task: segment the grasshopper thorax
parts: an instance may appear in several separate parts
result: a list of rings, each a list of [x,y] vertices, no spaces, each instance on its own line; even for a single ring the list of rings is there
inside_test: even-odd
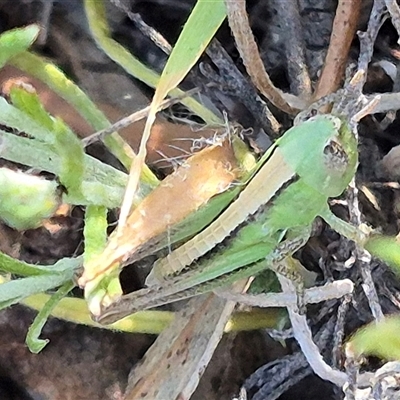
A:
[[[347,123],[336,116],[330,115],[317,115],[287,131],[277,144],[284,157],[285,161],[292,167],[294,172],[309,186],[328,197],[335,197],[340,195],[345,189],[354,175],[357,167],[357,142]]]

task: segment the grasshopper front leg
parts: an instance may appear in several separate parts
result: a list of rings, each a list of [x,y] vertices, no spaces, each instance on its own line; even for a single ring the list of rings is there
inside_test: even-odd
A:
[[[320,216],[329,224],[331,228],[343,236],[353,241],[362,248],[364,248],[367,242],[370,237],[371,231],[366,225],[361,225],[360,227],[356,227],[347,222],[344,221],[334,215],[327,206],[325,211]]]

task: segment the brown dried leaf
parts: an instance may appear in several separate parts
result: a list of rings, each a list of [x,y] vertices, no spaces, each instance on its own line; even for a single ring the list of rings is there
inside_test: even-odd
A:
[[[162,332],[153,345],[147,352],[141,364],[131,372],[127,389],[125,393],[125,400],[188,400],[196,388],[223,334],[224,328],[234,308],[235,303],[216,297],[213,293],[193,298],[181,312],[177,314],[174,320],[168,328]],[[235,290],[241,291],[246,289],[247,284],[244,280],[235,284]]]

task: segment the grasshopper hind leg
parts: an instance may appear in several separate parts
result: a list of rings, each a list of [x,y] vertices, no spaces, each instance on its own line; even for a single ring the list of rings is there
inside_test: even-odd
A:
[[[277,274],[282,275],[291,280],[295,285],[297,294],[299,314],[305,313],[304,290],[304,279],[298,264],[291,256],[304,245],[305,245],[311,233],[311,228],[306,228],[300,228],[286,233],[285,237],[279,245],[267,256],[262,260],[247,266],[241,268],[231,274],[222,276],[214,280],[215,288],[226,286],[231,284],[238,280],[248,278],[258,274],[268,268]]]
[[[284,260],[291,255],[307,242],[310,232],[309,227],[300,229],[293,229],[285,234],[286,238],[281,242],[265,257],[251,264],[239,268],[234,271],[229,273],[180,291],[170,291],[170,287],[150,287],[122,296],[118,303],[112,305],[102,311],[102,315],[98,318],[98,322],[105,324],[112,323],[134,312],[155,307],[216,290],[218,288],[230,285],[241,279],[246,279],[256,275],[268,268],[275,272],[283,275],[294,282],[299,289],[299,298],[302,299],[302,284],[303,280],[299,270],[290,266],[286,267],[282,267]]]

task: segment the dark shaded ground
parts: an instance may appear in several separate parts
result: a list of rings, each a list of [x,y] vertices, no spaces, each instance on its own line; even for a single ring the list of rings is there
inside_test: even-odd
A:
[[[34,313],[20,307],[14,307],[0,313],[0,399],[46,399],[52,400],[121,399],[130,368],[139,360],[154,339],[148,336],[110,333],[53,320],[46,326],[44,334],[51,342],[40,355],[31,355],[23,342]],[[44,18],[43,2],[27,0],[5,0],[0,5],[0,26],[2,30],[36,21],[49,22],[47,36],[37,50],[52,58],[115,118],[147,104],[150,90],[128,78],[119,67],[110,62],[96,47],[89,37],[80,1],[56,1],[50,19]],[[312,375],[308,367],[298,356],[296,345],[290,342],[286,350],[260,331],[224,337],[193,399],[230,399],[257,368],[294,350],[294,355],[283,358],[272,376],[270,368],[261,369],[246,382],[246,387],[254,398],[268,398],[267,389],[302,376],[308,376],[280,399],[338,399],[342,397],[329,384]],[[359,185],[363,216],[370,224],[388,234],[396,234],[398,230],[397,191],[376,185],[393,179],[381,166],[382,157],[395,145],[400,143],[397,133],[397,119],[385,130],[380,129],[376,121],[368,117],[361,126]],[[0,249],[31,262],[49,263],[80,251],[82,222],[82,213],[77,209],[72,216],[60,220],[63,229],[55,236],[45,229],[18,233],[3,227],[0,233]],[[279,0],[265,2],[249,1],[250,16],[266,67],[272,78],[282,89],[290,91],[290,83],[286,73],[287,65],[283,41],[285,27],[276,14],[282,11]],[[301,2],[306,50],[311,76],[315,80],[322,66],[329,39],[335,8],[334,1],[305,1]],[[351,277],[355,282],[360,281],[359,269],[344,270],[343,265],[354,248],[322,225],[320,235],[311,239],[308,245],[299,255],[304,265],[322,275],[317,262],[321,258],[325,261],[327,273],[337,278]],[[246,93],[220,79],[220,88],[207,94],[217,107],[227,111],[230,120],[240,122],[245,128],[254,127],[254,138],[260,143],[265,143],[264,123],[257,108],[257,104],[248,100],[251,86]],[[124,1],[148,23],[172,41],[176,36],[191,6],[185,1]],[[165,57],[150,40],[144,37],[123,12],[110,4],[109,15],[117,39],[130,47],[133,53],[157,70],[161,70]],[[321,339],[327,358],[331,359],[332,343],[338,301],[310,308],[309,315],[315,333],[328,329],[328,338]],[[385,314],[397,312],[396,302],[389,294],[398,295],[398,285],[392,274],[381,264],[373,262],[372,271]],[[372,319],[363,291],[358,287],[342,328],[347,334]],[[397,61],[389,51],[396,48],[397,36],[388,22],[381,31],[375,51],[375,60],[388,59],[396,65]],[[372,66],[366,91],[383,92],[392,90],[392,82],[379,66]],[[218,37],[234,59],[239,59],[226,25]],[[196,69],[186,82],[187,86],[205,83],[210,77],[219,78],[211,73],[206,77]],[[364,2],[358,29],[365,30],[370,2]],[[379,210],[366,198],[371,190]],[[103,148],[90,149],[99,156],[105,157]],[[345,219],[347,213],[339,206],[334,210]],[[396,179],[397,157],[390,165]],[[352,56],[356,60],[357,46],[355,42]],[[178,106],[173,113],[185,113]],[[277,114],[285,123],[290,124],[283,115]],[[141,134],[139,130],[129,134]]]

